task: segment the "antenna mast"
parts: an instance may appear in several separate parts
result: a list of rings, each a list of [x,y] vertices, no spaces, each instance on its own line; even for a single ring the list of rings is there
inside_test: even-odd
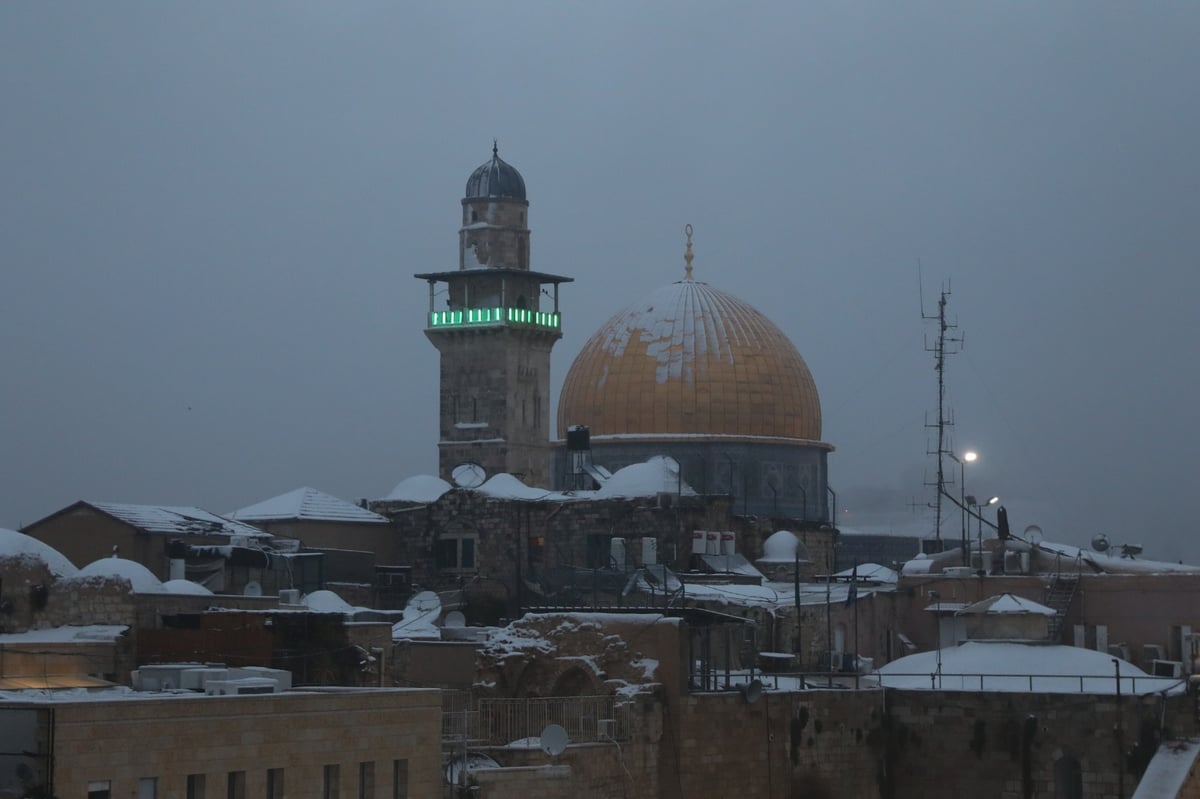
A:
[[[934,354],[938,386],[938,402],[936,422],[931,423],[926,416],[926,428],[937,428],[937,447],[926,454],[936,454],[937,464],[936,483],[926,485],[936,485],[935,507],[935,539],[939,552],[942,548],[941,528],[942,520],[942,501],[946,483],[942,456],[947,453],[946,444],[948,429],[954,426],[952,414],[945,406],[945,357],[960,352],[963,339],[962,335],[955,335],[950,332],[958,329],[956,324],[948,323],[946,316],[947,301],[951,293],[948,281],[940,291],[936,315],[925,313],[922,296],[922,319],[927,320],[937,320],[938,334],[931,346],[927,339],[925,349]]]

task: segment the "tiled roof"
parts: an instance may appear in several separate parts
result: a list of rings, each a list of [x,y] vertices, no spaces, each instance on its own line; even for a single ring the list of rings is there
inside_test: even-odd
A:
[[[386,518],[349,502],[308,487],[303,487],[233,512],[229,517],[244,521],[289,520],[330,521],[364,523],[388,523]]]
[[[215,535],[242,536],[256,538],[270,538],[270,534],[244,523],[220,516],[196,507],[175,507],[110,503],[87,502],[86,504],[147,532],[168,535]]]

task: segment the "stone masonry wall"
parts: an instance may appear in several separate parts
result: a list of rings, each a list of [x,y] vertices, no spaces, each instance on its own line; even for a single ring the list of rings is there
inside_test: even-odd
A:
[[[360,764],[370,764],[376,796],[435,797],[441,792],[440,743],[441,707],[436,690],[387,690],[224,697],[186,696],[54,704],[54,795],[66,797],[86,796],[89,781],[108,780],[114,797],[138,797],[141,778],[157,778],[157,799],[186,799],[187,775],[204,775],[208,797],[225,795],[230,774],[240,773],[245,785],[240,796],[267,796],[268,769],[282,769],[283,793],[290,799],[321,798],[325,765],[337,765],[341,796],[359,796]],[[401,761],[400,774],[407,774],[407,794],[391,791],[395,762]]]
[[[1003,799],[1055,796],[1055,772],[1065,758],[1078,763],[1084,797],[1130,796],[1152,754],[1164,708],[1168,735],[1191,730],[1186,696],[1168,699],[1062,694],[1018,694],[1012,693],[888,691],[887,754],[893,799],[957,799],[963,796],[993,796]]]

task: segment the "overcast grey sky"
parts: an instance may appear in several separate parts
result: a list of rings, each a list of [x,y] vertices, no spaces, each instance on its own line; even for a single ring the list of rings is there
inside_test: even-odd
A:
[[[682,274],[683,224],[695,225],[696,276],[757,306],[791,337],[811,367],[822,397],[831,476],[846,526],[909,528],[920,518],[909,505],[932,499],[926,416],[936,409],[936,384],[920,315],[917,262],[922,262],[927,310],[946,281],[966,348],[947,367],[956,448],[981,452],[966,478],[969,493],[1001,495],[1017,530],[1036,522],[1051,539],[1083,545],[1095,532],[1145,544],[1147,556],[1200,562],[1195,526],[1197,366],[1200,229],[1200,5],[1192,3],[267,3],[108,2],[0,4],[0,368],[0,527],[25,525],[78,499],[197,505],[222,513],[306,484],[348,499],[383,495],[404,476],[436,471],[436,352],[422,335],[427,288],[411,274],[454,268],[464,180],[499,138],[501,155],[523,173],[529,191],[533,268],[575,277],[563,290],[564,337],[555,350],[553,393],[582,342],[619,308]]]

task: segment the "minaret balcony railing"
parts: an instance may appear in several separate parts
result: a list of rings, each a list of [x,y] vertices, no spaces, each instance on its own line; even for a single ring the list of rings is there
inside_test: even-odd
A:
[[[434,311],[429,313],[429,329],[498,326],[525,326],[551,330],[559,330],[561,322],[560,313],[540,311],[513,307],[488,307],[484,308],[470,308]]]

